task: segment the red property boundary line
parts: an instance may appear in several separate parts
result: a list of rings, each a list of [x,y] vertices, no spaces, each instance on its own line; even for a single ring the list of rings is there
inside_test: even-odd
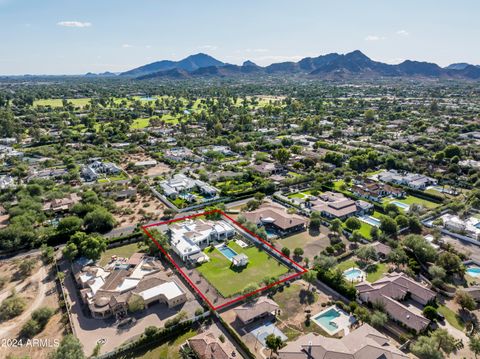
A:
[[[145,233],[156,245],[159,249],[172,264],[182,276],[197,293],[208,305],[214,311],[224,308],[251,296],[264,291],[274,286],[288,281],[302,275],[308,271],[308,270],[285,255],[280,251],[254,233],[249,230],[220,210],[217,209],[208,211],[183,217],[147,225],[141,227]],[[148,230],[149,228],[181,221],[206,215],[212,214],[214,213],[219,213],[230,221],[242,230],[254,237],[262,243],[291,263],[299,271],[296,273],[268,285],[246,294],[240,296],[232,300],[217,306],[214,306],[211,302],[199,289],[179,266],[166,250],[165,250],[151,234]]]

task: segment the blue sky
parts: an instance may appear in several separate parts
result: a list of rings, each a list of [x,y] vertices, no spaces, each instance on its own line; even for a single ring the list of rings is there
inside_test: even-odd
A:
[[[390,63],[396,63],[409,59],[435,62],[441,65],[464,61],[480,65],[480,27],[478,20],[480,0],[292,0],[118,0],[0,0],[0,74],[76,74],[89,72],[121,71],[161,59],[180,59],[190,54],[204,52],[226,62],[239,64],[248,59],[262,65],[334,52],[343,53],[359,49],[373,59]]]

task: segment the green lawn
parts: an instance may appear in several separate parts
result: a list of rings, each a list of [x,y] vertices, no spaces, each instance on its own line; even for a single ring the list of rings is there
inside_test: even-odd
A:
[[[387,272],[388,268],[386,264],[382,263],[378,263],[374,265],[371,265],[369,270],[367,270],[367,278],[366,278],[368,282],[374,282],[379,279],[383,277],[383,275]],[[351,260],[344,261],[337,264],[336,268],[342,271],[342,272],[352,267],[361,268],[360,264],[354,259],[349,259]]]
[[[343,180],[338,180],[333,183],[334,185],[334,189],[338,191],[341,191],[341,186],[342,188],[344,184],[345,186],[345,181]]]
[[[395,201],[409,205],[416,204],[420,205],[428,209],[433,209],[441,205],[421,198],[410,195],[407,195],[406,198],[400,199],[396,199],[386,198],[384,199],[384,203],[388,203],[394,201]]]
[[[115,176],[110,176],[105,178],[101,178],[96,182],[101,183],[105,183],[119,181],[127,180],[129,178],[123,173],[120,174]]]
[[[42,100],[38,100],[34,101],[33,105],[36,106],[45,106],[58,107],[62,107],[63,105],[63,99],[40,99]],[[89,98],[81,98],[77,99],[67,99],[68,102],[73,104],[74,107],[83,107],[88,104],[89,104],[91,99]]]
[[[257,249],[256,247],[242,248],[233,242],[229,242],[229,247],[233,249],[236,253],[245,253],[249,259],[249,263],[245,268],[236,270],[231,268],[231,262],[216,248],[213,249],[209,248],[205,249],[205,253],[209,256],[210,261],[201,265],[198,270],[219,292],[223,296],[227,298],[240,293],[246,288],[252,285],[259,287],[264,278],[278,277],[288,272],[288,268],[262,250]]]
[[[186,340],[191,338],[198,334],[195,330],[191,330],[180,336],[175,339],[161,345],[157,347],[146,351],[142,350],[138,350],[138,352],[130,353],[128,358],[135,359],[155,359],[162,358],[181,359],[179,351],[180,347]]]
[[[133,243],[114,248],[108,249],[103,253],[99,261],[99,265],[101,266],[105,266],[110,260],[113,255],[117,255],[119,257],[129,258],[131,255],[142,250],[142,248],[139,248],[137,243]]]
[[[449,308],[443,305],[440,305],[437,309],[439,313],[440,313],[445,316],[446,321],[451,325],[456,328],[462,331],[463,331],[465,326],[462,320],[459,315]]]
[[[350,268],[354,267],[358,267],[358,265],[354,259],[349,259],[351,260],[344,261],[337,264],[336,268],[342,271],[342,272]]]
[[[149,118],[141,118],[139,119],[135,119],[130,127],[132,129],[141,129],[145,128],[149,126],[150,120]]]
[[[374,268],[371,265],[370,270],[367,271],[367,281],[372,283],[378,280],[384,276],[384,275],[388,270],[388,266],[384,263],[378,263],[374,265],[375,270],[373,271],[369,271]]]

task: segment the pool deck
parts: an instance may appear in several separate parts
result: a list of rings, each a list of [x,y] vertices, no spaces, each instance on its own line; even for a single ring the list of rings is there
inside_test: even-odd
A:
[[[347,335],[350,331],[351,325],[355,323],[356,319],[335,305],[334,305],[327,308],[319,313],[312,316],[312,321],[332,336],[337,336],[343,329],[343,336]],[[316,318],[328,312],[333,309],[341,315],[329,322],[338,328],[332,332],[329,328],[323,326]]]
[[[361,282],[367,279],[367,274],[362,270],[357,267],[350,267],[342,272],[343,277],[344,275],[345,280],[350,281],[352,280],[346,277],[345,273],[351,270],[357,270],[361,272],[361,274],[353,280],[354,283],[355,282]]]

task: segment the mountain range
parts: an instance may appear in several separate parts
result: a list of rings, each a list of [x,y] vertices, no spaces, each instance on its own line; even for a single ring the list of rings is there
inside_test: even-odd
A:
[[[397,77],[416,78],[434,78],[480,80],[480,66],[463,63],[456,63],[443,68],[436,64],[432,63],[408,60],[396,65],[388,64],[372,60],[361,51],[357,50],[346,54],[332,53],[315,57],[306,57],[297,62],[286,62],[274,63],[265,67],[259,66],[251,61],[246,61],[241,65],[236,65],[225,63],[206,54],[201,53],[189,56],[179,61],[164,60],[148,64],[119,74],[119,76],[133,78],[141,80],[161,78],[172,79],[186,79],[191,78],[214,77],[226,78],[235,77],[288,75],[322,79],[368,79]]]

